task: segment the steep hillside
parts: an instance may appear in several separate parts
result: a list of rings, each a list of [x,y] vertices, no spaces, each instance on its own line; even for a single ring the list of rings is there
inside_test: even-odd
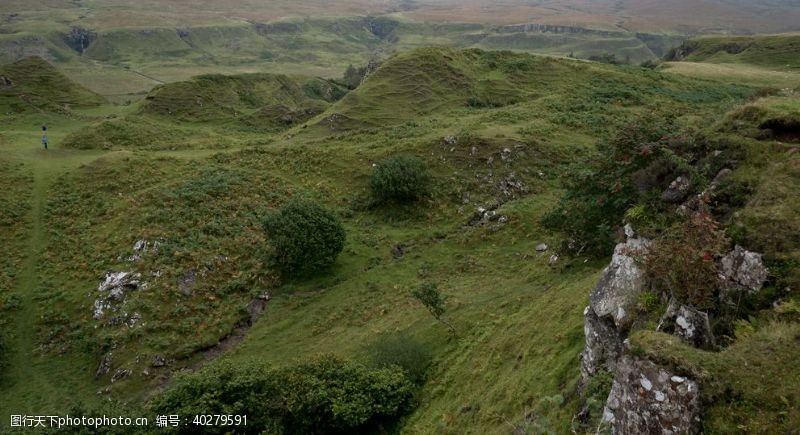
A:
[[[798,55],[800,51],[800,34],[785,34],[783,35],[747,36],[703,37],[690,39],[667,54],[666,60],[718,63],[745,64],[783,70],[795,70],[800,69],[800,59]]]
[[[95,107],[106,102],[101,96],[73,82],[56,69],[53,65],[38,57],[28,57],[11,64],[0,66],[0,111],[7,115],[35,111],[60,112],[68,112],[71,107],[80,108]]]

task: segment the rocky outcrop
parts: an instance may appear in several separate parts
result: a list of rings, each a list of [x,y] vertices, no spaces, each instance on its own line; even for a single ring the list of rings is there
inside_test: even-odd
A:
[[[124,299],[127,293],[138,289],[143,285],[141,278],[141,274],[130,272],[107,272],[103,281],[98,285],[97,291],[102,294],[94,301],[94,310],[93,315],[94,319],[101,319],[109,311],[113,311]]]
[[[633,229],[628,225],[625,230],[628,240],[616,246],[611,263],[604,269],[601,279],[590,293],[590,304],[584,311],[585,324],[584,329],[586,342],[581,358],[582,386],[601,368],[613,373],[618,359],[622,352],[623,343],[632,319],[629,315],[638,297],[645,289],[645,279],[643,271],[637,262],[636,257],[643,255],[650,244],[649,240],[637,237]]]
[[[662,194],[662,199],[667,202],[676,203],[683,201],[688,195],[691,189],[691,181],[688,177],[680,176],[674,180]]]
[[[650,243],[647,239],[637,238],[629,226],[627,231],[630,235],[625,243],[618,244],[615,248],[611,263],[604,269],[601,279],[591,292],[590,297],[590,308],[598,317],[612,319],[616,327],[621,330],[626,330],[630,325],[631,318],[629,314],[638,297],[645,289],[645,279],[644,272],[637,262],[637,258],[645,254]]]
[[[754,252],[748,251],[738,245],[730,253],[723,258],[720,263],[721,273],[721,278],[732,287],[748,291],[752,294],[758,292],[763,286],[768,277],[768,271],[763,262],[762,255]]]
[[[81,54],[97,39],[97,34],[81,27],[72,27],[71,31],[67,34],[63,38],[65,44],[77,52]]]
[[[603,420],[616,434],[671,434],[700,432],[700,385],[694,380],[679,376],[655,362],[632,355],[627,345],[627,339],[635,320],[632,316],[640,295],[649,289],[649,284],[636,259],[646,254],[650,245],[650,241],[638,237],[630,226],[625,226],[627,241],[616,246],[611,262],[604,270],[601,279],[590,293],[590,304],[584,311],[585,348],[581,355],[581,387],[586,386],[591,378],[603,369],[613,375],[613,382],[603,414]],[[677,336],[685,342],[697,348],[713,349],[716,345],[708,314],[693,307],[672,299],[659,321],[657,330]],[[723,290],[720,296],[724,300],[726,291],[759,292],[769,275],[760,255],[737,246],[720,260],[719,267]],[[677,179],[671,187],[675,200],[683,196],[682,190],[688,191],[689,183]]]
[[[707,314],[689,306],[680,304],[673,298],[664,314],[663,314],[657,327],[658,331],[669,333],[673,334],[689,344],[699,348],[712,349],[715,345],[715,341],[714,337]]]
[[[612,387],[603,414],[603,420],[611,425],[615,433],[626,434],[682,434],[699,432],[701,410],[698,384],[690,379],[676,375],[650,361],[623,355],[618,362]]]

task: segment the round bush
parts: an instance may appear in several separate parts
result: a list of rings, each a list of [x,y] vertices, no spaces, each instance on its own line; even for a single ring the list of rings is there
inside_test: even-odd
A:
[[[391,200],[401,202],[414,201],[423,197],[429,193],[431,177],[425,164],[421,159],[411,156],[396,156],[375,164],[371,178],[370,185],[374,197],[380,201],[387,201]]]
[[[344,246],[346,234],[343,227],[335,215],[317,204],[307,200],[292,200],[281,208],[278,212],[270,215],[265,219],[263,227],[271,241],[274,250],[272,261],[286,273],[294,274],[321,271],[331,266]]]

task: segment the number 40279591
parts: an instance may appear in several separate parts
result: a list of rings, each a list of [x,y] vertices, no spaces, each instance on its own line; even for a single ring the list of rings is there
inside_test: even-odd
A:
[[[246,415],[227,415],[205,414],[203,415],[195,415],[191,423],[198,426],[247,426],[247,419]]]

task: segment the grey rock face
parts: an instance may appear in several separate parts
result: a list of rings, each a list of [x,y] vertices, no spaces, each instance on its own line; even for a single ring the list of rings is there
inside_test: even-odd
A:
[[[674,334],[686,342],[698,348],[713,348],[715,344],[714,336],[710,326],[708,315],[692,307],[679,304],[676,300],[672,300],[660,321],[657,330]]]
[[[112,352],[107,352],[102,358],[99,364],[95,374],[96,377],[99,377],[108,373],[112,367],[113,360],[113,356]]]
[[[622,353],[623,347],[623,339],[611,320],[599,318],[589,305],[584,310],[585,322],[584,326],[585,340],[585,347],[581,355],[581,385],[583,385],[602,368],[613,372],[616,366],[616,362]]]
[[[669,202],[676,203],[680,202],[686,198],[691,188],[691,181],[688,177],[680,176],[674,180],[662,194],[662,200]]]
[[[603,420],[611,424],[615,434],[662,434],[667,435],[699,432],[701,410],[698,384],[692,380],[676,375],[649,361],[625,356],[618,361],[615,378],[604,411]]]
[[[768,271],[763,262],[762,254],[749,251],[737,245],[733,251],[732,251],[721,260],[721,277],[735,287],[739,287],[751,293],[755,293],[759,291],[768,277]]]
[[[94,301],[94,319],[99,319],[116,304],[122,302],[128,292],[136,290],[142,286],[141,278],[141,274],[129,272],[107,272],[105,276],[104,281],[100,283],[97,290],[103,294]]]
[[[621,243],[616,246],[610,265],[606,267],[599,282],[591,292],[590,297],[590,305],[595,314],[601,318],[611,317],[618,329],[623,330],[630,326],[631,319],[628,314],[635,303],[639,294],[645,290],[645,280],[644,273],[637,263],[635,257],[646,253],[650,244],[649,240],[641,238],[631,238],[625,243]]]

